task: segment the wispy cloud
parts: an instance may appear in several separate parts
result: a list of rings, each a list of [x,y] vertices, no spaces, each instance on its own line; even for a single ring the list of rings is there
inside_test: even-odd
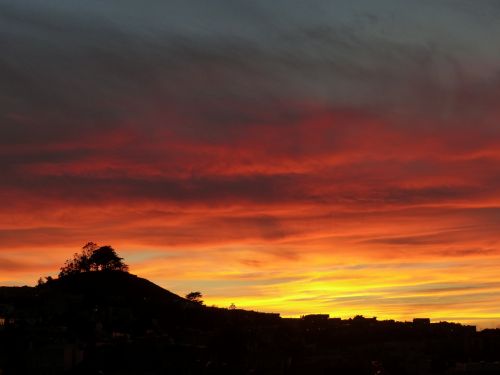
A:
[[[499,32],[497,2],[484,0],[473,7],[466,1],[429,1],[403,5],[398,1],[311,1],[306,7],[299,1],[192,1],[149,1],[147,7],[134,1],[91,1],[19,2],[0,0],[0,176],[0,277],[4,282],[33,283],[41,274],[56,273],[58,265],[88,240],[111,244],[130,256],[131,269],[180,293],[204,287],[208,303],[256,308],[292,315],[322,311],[345,316],[361,313],[400,318],[415,314],[493,322],[500,316],[496,292],[500,217],[499,111],[496,104],[500,93],[500,51],[492,47]]]

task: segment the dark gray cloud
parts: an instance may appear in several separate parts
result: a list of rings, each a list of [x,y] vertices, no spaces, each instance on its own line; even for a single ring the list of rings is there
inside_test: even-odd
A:
[[[245,107],[251,103],[316,101],[335,107],[354,107],[359,109],[446,115],[458,110],[465,111],[461,101],[481,97],[469,111],[476,111],[495,97],[499,71],[492,68],[500,53],[484,46],[485,37],[496,28],[488,14],[476,14],[474,18],[444,2],[401,5],[394,1],[373,4],[364,1],[354,5],[344,1],[332,3],[317,1],[307,4],[301,1],[287,2],[210,2],[147,1],[147,5],[134,1],[44,2],[30,1],[21,3],[3,0],[0,4],[1,13],[0,40],[3,52],[0,58],[0,81],[2,85],[2,142],[32,143],[71,137],[97,128],[117,126],[124,119],[144,119],[140,127],[161,126],[180,130],[193,125],[198,133],[223,132],[232,127],[245,124],[245,111],[227,112],[235,100]],[[199,112],[200,117],[153,124],[150,116],[174,112],[183,114]],[[486,68],[470,73],[467,60],[475,50],[475,60],[483,61]],[[491,2],[484,2],[486,7],[497,9]]]

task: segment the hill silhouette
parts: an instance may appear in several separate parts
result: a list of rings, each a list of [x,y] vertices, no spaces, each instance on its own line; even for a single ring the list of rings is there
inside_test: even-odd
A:
[[[243,319],[247,321],[254,319],[273,319],[278,318],[280,314],[272,314],[242,310],[229,310],[224,308],[208,307],[197,302],[184,298],[161,287],[148,280],[126,272],[118,271],[96,271],[75,274],[55,279],[31,289],[31,296],[37,306],[45,306],[47,311],[55,317],[64,318],[63,312],[78,310],[80,314],[84,312],[96,315],[100,312],[110,310],[116,315],[117,311],[127,311],[131,321],[137,315],[143,322],[155,320],[155,324],[161,323],[165,325],[178,325],[183,324],[191,326],[202,324],[223,324],[228,319]]]
[[[477,332],[474,327],[451,323],[432,323],[424,318],[410,322],[379,321],[375,318],[332,319],[327,315],[309,315],[299,319],[284,319],[278,315],[235,309],[208,307],[181,297],[143,278],[121,271],[106,270],[77,273],[54,279],[36,287],[0,287],[0,373],[4,375],[15,374],[259,374],[268,375],[309,374],[398,375],[463,374],[500,373],[498,348],[500,344],[500,332],[496,330]]]
[[[116,271],[104,271],[102,272],[88,272],[75,274],[52,280],[38,287],[39,290],[46,292],[53,292],[66,293],[83,296],[89,301],[101,301],[111,300],[116,301],[121,299],[132,305],[146,301],[167,305],[197,305],[190,301],[175,294],[155,284],[148,280],[126,272]]]
[[[224,373],[235,370],[244,362],[242,358],[249,327],[259,329],[279,319],[279,315],[240,310],[232,310],[205,306],[177,295],[145,279],[129,273],[120,271],[93,271],[73,274],[51,280],[36,287],[0,287],[0,336],[0,369],[2,374],[57,374],[61,373],[90,374],[94,373],[107,374],[176,373],[198,373],[208,366],[215,373]]]

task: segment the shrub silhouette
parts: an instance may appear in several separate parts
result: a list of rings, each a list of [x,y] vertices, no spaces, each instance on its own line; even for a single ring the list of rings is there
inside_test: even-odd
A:
[[[72,259],[68,259],[60,270],[59,277],[63,277],[84,272],[99,271],[117,271],[128,272],[128,266],[123,262],[123,258],[119,257],[111,246],[104,246],[100,247],[96,244],[92,242],[88,242],[82,249],[81,253],[75,253]]]
[[[203,303],[202,297],[203,297],[201,292],[197,291],[195,292],[191,292],[186,295],[186,299],[199,304],[202,305]]]

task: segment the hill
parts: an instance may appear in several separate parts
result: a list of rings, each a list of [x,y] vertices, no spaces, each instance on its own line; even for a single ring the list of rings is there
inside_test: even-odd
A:
[[[155,284],[150,281],[127,272],[113,271],[106,271],[104,272],[86,272],[55,279],[38,287],[38,291],[42,293],[58,293],[75,295],[79,295],[83,297],[88,301],[100,302],[111,301],[115,302],[121,300],[126,301],[127,304],[132,305],[146,301],[166,305],[181,305],[185,306],[189,305],[194,306],[195,304]]]
[[[273,324],[279,319],[279,314],[268,314],[242,310],[231,310],[204,306],[181,297],[147,280],[125,272],[115,271],[84,272],[55,279],[36,287],[0,287],[0,374],[34,373],[38,374],[81,373],[139,374],[143,371],[167,370],[182,374],[186,370],[198,372],[202,360],[206,362],[207,358],[218,357],[224,364],[240,360],[231,354],[244,343],[239,339],[250,326],[256,329]],[[218,368],[221,364],[216,361],[211,366]],[[198,358],[192,364],[189,358]],[[168,363],[157,363],[168,359]]]
[[[493,363],[499,360],[500,332],[496,330],[476,332],[475,328],[452,323],[431,323],[423,318],[414,322],[379,321],[375,318],[332,319],[327,315],[310,315],[300,319],[283,319],[276,314],[208,307],[189,301],[147,280],[125,272],[111,271],[97,271],[66,276],[37,287],[0,287],[0,371],[1,375],[18,374],[262,374],[351,374],[356,375],[391,374],[406,375],[482,373],[483,368],[500,374],[500,365]]]

